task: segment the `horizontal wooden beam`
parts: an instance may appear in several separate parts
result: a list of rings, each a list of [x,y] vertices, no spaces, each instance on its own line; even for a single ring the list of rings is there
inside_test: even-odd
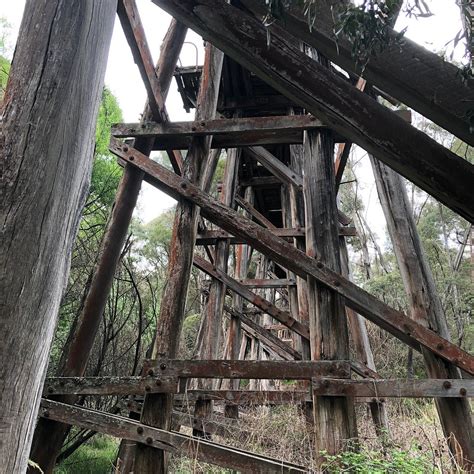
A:
[[[227,403],[241,406],[246,405],[284,404],[289,403],[295,403],[303,401],[310,401],[311,397],[309,391],[299,390],[275,390],[271,391],[233,390],[187,390],[184,395],[177,394],[176,399],[180,399],[192,401],[199,400],[212,400],[215,402],[223,401]]]
[[[202,271],[225,284],[227,288],[234,292],[264,312],[283,324],[288,328],[305,338],[309,340],[309,327],[299,322],[291,316],[289,312],[280,309],[270,302],[259,295],[255,294],[242,284],[225,273],[217,269],[210,263],[200,256],[195,254],[193,264]]]
[[[246,279],[242,280],[237,280],[245,286],[249,288],[282,288],[290,286],[295,286],[297,282],[293,279]]]
[[[197,234],[196,245],[215,245],[218,241],[230,239],[230,244],[241,244],[245,243],[244,239],[233,236],[227,232],[220,230],[207,230]],[[271,231],[278,236],[287,239],[291,239],[296,237],[305,238],[305,228],[275,228]],[[351,226],[339,226],[339,236],[356,236],[357,234],[355,227]]]
[[[384,45],[383,54],[372,54],[367,64],[356,61],[353,55],[353,43],[341,32],[335,39],[334,30],[338,12],[334,10],[334,2],[317,2],[312,19],[312,28],[308,27],[307,18],[301,8],[295,7],[283,12],[279,20],[284,29],[309,45],[314,47],[336,64],[346,70],[362,76],[369,82],[376,85],[386,92],[468,143],[474,146],[474,138],[470,129],[469,110],[474,102],[474,80],[464,77],[460,69],[437,54],[430,51],[405,37],[401,40],[395,40],[399,33],[390,27],[385,27],[391,42]],[[243,0],[241,3],[260,16],[266,13],[266,5],[264,0]],[[270,35],[274,34],[270,25]],[[343,6],[345,2],[336,2]]]
[[[118,156],[140,168],[145,174],[145,180],[172,196],[188,199],[201,208],[201,213],[205,218],[229,232],[246,240],[248,244],[301,277],[311,276],[345,298],[346,305],[398,338],[418,350],[422,346],[474,376],[474,357],[432,331],[413,320],[401,312],[392,308],[347,279],[328,268],[317,258],[312,258],[289,243],[209,196],[187,180],[180,177],[153,161],[136,150],[112,140],[110,150]]]
[[[397,398],[406,397],[413,398],[436,397],[448,398],[457,397],[474,397],[474,380],[470,379],[434,379],[412,380],[399,379],[391,380],[386,379],[366,380],[314,379],[312,384],[313,394],[320,396],[334,396],[386,398]]]
[[[155,139],[154,150],[162,150],[170,148],[177,149],[187,149],[193,137],[211,135],[213,136],[212,148],[227,148],[264,145],[289,144],[303,143],[303,131],[307,129],[323,128],[323,124],[314,117],[307,115],[295,115],[291,116],[259,117],[219,119],[195,122],[165,122],[123,123],[112,125],[112,135],[117,138],[143,138],[147,137]],[[268,155],[259,157],[268,163],[272,161]],[[341,137],[335,137],[339,141],[344,141]],[[279,168],[274,168],[280,172]]]
[[[471,191],[471,185],[474,180],[474,165],[439,144],[427,135],[407,123],[403,119],[326,68],[300,50],[299,43],[282,28],[274,24],[270,26],[270,42],[268,34],[269,30],[262,21],[223,0],[152,0],[160,7],[198,33],[236,61],[315,116],[331,129],[357,144],[403,176],[469,221],[474,223],[474,195]],[[415,81],[410,71],[410,87]],[[307,23],[302,29],[308,29]]]
[[[131,419],[82,407],[70,405],[43,399],[40,408],[40,416],[53,420],[87,429],[119,438],[133,441],[170,452],[182,454],[201,461],[247,472],[308,472],[305,468],[289,463],[214,443],[201,438],[196,438],[178,433],[163,430],[145,425]]]
[[[107,377],[57,377],[47,378],[44,385],[43,396],[58,395],[105,395],[109,396],[130,395],[137,395],[156,392],[175,393],[178,391],[178,379],[170,377],[118,377],[111,376]]]
[[[167,377],[193,378],[266,379],[277,379],[306,380],[316,377],[350,377],[350,365],[348,361],[288,361],[232,360],[157,360],[149,359],[144,362],[145,371],[152,370]]]

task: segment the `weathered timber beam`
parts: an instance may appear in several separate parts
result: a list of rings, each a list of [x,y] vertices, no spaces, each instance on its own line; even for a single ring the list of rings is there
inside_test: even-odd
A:
[[[240,244],[247,243],[241,238],[235,237],[225,231],[219,230],[207,230],[198,234],[196,241],[196,245],[215,245],[216,242],[220,240],[225,240],[229,239],[231,244]],[[271,231],[278,236],[287,239],[291,239],[296,237],[305,238],[305,230],[303,226],[298,228],[276,228]],[[339,236],[356,236],[357,234],[355,227],[351,226],[339,226]]]
[[[254,293],[242,284],[225,273],[218,270],[211,264],[201,257],[195,254],[193,263],[198,268],[210,276],[219,280],[227,286],[227,288],[236,293],[246,300],[251,303],[264,312],[283,324],[288,328],[296,332],[303,337],[307,339],[309,336],[309,327],[295,320],[287,311],[280,310],[273,304],[262,297]]]
[[[310,395],[308,391],[299,390],[297,391],[290,390],[280,391],[276,390],[270,391],[235,390],[187,390],[185,394],[176,396],[176,399],[188,400],[192,401],[198,399],[209,399],[215,402],[222,401],[238,405],[258,405],[271,404],[294,403],[302,401],[310,400]]]
[[[169,69],[169,65],[160,60],[160,66],[167,69],[158,73],[154,64],[136,4],[134,0],[119,0],[117,6],[117,12],[125,35],[130,47],[134,60],[137,65],[147,92],[148,102],[147,107],[148,111],[145,111],[145,118],[150,111],[149,117],[160,123],[165,123],[169,121],[169,117],[165,105],[165,99],[168,93],[170,83],[166,80],[166,84],[160,81],[160,77],[168,77],[172,78],[172,74]],[[178,148],[167,147],[166,150],[174,171],[180,174],[182,169],[183,163],[182,155]],[[182,41],[178,40],[175,47],[181,49]],[[169,44],[165,47],[170,48]]]
[[[296,282],[294,279],[245,279],[243,280],[238,280],[245,286],[251,288],[282,288],[290,286],[295,286]]]
[[[246,316],[235,310],[235,309],[225,305],[224,307],[226,312],[227,312],[232,316],[237,318],[241,321],[243,329],[252,336],[257,338],[265,345],[285,360],[301,360],[302,358],[301,354],[279,338],[270,331],[264,328]]]
[[[162,122],[167,121],[166,112],[164,112],[164,101],[161,92],[153,60],[135,2],[134,0],[118,0],[117,12],[125,35],[131,49],[134,60],[138,68],[147,92],[149,106],[156,120]]]
[[[384,46],[383,53],[371,56],[367,64],[362,64],[354,59],[352,52],[353,43],[341,33],[335,40],[334,31],[337,14],[331,6],[334,2],[317,2],[312,28],[308,27],[307,18],[300,8],[292,8],[282,13],[278,21],[287,31],[315,48],[335,63],[344,69],[363,76],[367,80],[468,143],[474,145],[473,135],[470,129],[469,110],[474,102],[474,81],[463,77],[461,70],[453,64],[446,61],[441,57],[405,37],[400,42],[395,39],[399,33],[391,28],[387,30],[391,43]],[[243,0],[241,3],[260,16],[265,15],[266,7],[264,0]],[[272,26],[269,33],[273,35]]]
[[[446,379],[426,379],[414,380],[396,379],[392,380],[386,379],[364,380],[319,379],[313,381],[312,386],[313,392],[318,395],[331,396],[388,398],[393,397],[398,398],[402,397],[417,398],[429,397],[456,398],[474,397],[474,380]]]
[[[348,378],[350,374],[350,363],[346,361],[271,361],[249,360],[185,360],[147,359],[144,365],[146,371],[151,370],[164,376],[169,377],[192,378],[226,378],[275,379],[307,380],[316,377],[343,377]]]
[[[298,46],[284,30],[275,24],[271,26],[271,41],[267,47],[268,30],[261,21],[222,0],[152,0],[159,6],[194,30],[270,85],[322,120],[325,125],[356,143],[438,200],[468,220],[474,223],[474,195],[471,191],[471,184],[474,180],[474,166],[442,146],[425,134],[408,124],[394,113],[334,74],[299,50]],[[414,83],[411,70],[409,86]]]
[[[111,376],[109,377],[54,377],[46,379],[43,391],[43,396],[60,395],[137,395],[155,392],[176,393],[178,390],[178,379],[170,377],[117,377]]]
[[[250,435],[250,433],[241,429],[236,423],[229,423],[232,419],[223,417],[223,416],[216,417],[216,414],[211,414],[212,418],[202,418],[193,416],[192,414],[176,410],[173,410],[172,417],[174,423],[192,428],[200,432],[204,432],[208,434],[214,434],[220,436],[227,436],[238,430],[239,434],[241,433]]]
[[[115,124],[112,128],[112,135],[118,138],[140,138],[151,137],[155,138],[155,149],[164,149],[168,147],[179,149],[187,148],[193,136],[201,136],[212,135],[214,142],[213,148],[228,147],[236,147],[250,145],[296,143],[302,143],[303,131],[307,129],[322,128],[323,124],[312,115],[294,115],[292,116],[258,117],[219,119],[204,121],[160,123],[161,121],[141,123],[125,123]],[[265,161],[265,155],[261,158]]]
[[[199,438],[195,438],[178,433],[154,428],[131,419],[98,411],[43,399],[41,403],[40,416],[112,436],[145,444],[150,447],[158,448],[167,451],[183,454],[192,458],[229,468],[242,470],[246,472],[308,472],[305,468],[285,462],[217,444]]]
[[[303,278],[310,275],[340,294],[345,298],[346,305],[404,342],[419,350],[421,345],[474,376],[474,357],[422,325],[412,320],[403,313],[390,307],[345,278],[328,268],[316,258],[309,257],[289,243],[218,202],[185,179],[181,178],[137,151],[112,139],[110,150],[115,154],[144,171],[148,182],[172,196],[186,198],[201,208],[202,215],[210,221],[227,231],[244,239],[256,249]]]
[[[245,149],[245,153],[259,162],[273,174],[280,179],[284,183],[295,186],[299,188],[303,187],[303,178],[290,169],[271,153],[261,146],[255,146],[253,147],[249,147]],[[295,114],[290,117],[297,117]]]
[[[258,222],[263,226],[273,231],[278,228],[272,223],[264,216],[250,203],[243,198],[239,196],[235,196],[235,201],[242,209],[246,211]]]

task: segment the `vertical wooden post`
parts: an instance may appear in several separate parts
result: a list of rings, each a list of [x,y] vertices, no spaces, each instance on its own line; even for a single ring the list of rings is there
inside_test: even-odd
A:
[[[348,320],[349,328],[355,352],[357,358],[371,370],[376,371],[376,368],[365,322],[363,317],[347,306],[345,309]],[[384,403],[376,401],[371,401],[369,406],[377,435],[384,445],[390,436],[387,415]],[[351,280],[352,280],[349,264],[349,259],[345,237],[341,236],[339,239],[340,243],[340,250],[342,275]]]
[[[0,344],[0,471],[10,473],[25,472],[51,345],[64,286],[69,274],[70,255],[90,182],[96,119],[100,101],[117,0],[71,2],[38,0],[26,2],[25,9],[1,112],[0,155],[1,168],[0,191],[0,297],[1,319]]]
[[[153,358],[174,358],[177,354],[185,307],[188,285],[192,267],[195,240],[199,215],[199,210],[187,200],[179,199],[177,206],[171,242],[167,284],[163,294],[153,350]],[[215,118],[223,60],[223,54],[208,43],[203,69],[196,113],[196,120],[206,120]],[[183,176],[195,183],[199,183],[202,177],[206,175],[205,168],[214,166],[208,158],[216,155],[209,153],[211,137],[195,137],[191,144],[184,165]],[[173,399],[172,394],[153,394],[145,397],[141,421],[146,424],[165,429],[170,428]],[[167,452],[143,445],[137,444],[134,471],[141,473],[167,473],[168,465]]]
[[[245,356],[245,352],[247,343],[247,338],[241,334],[241,323],[239,318],[231,315],[227,337],[227,358],[240,360]],[[251,254],[251,248],[245,244],[239,244],[235,246],[234,267],[234,277],[237,279],[243,279],[247,277]],[[238,419],[239,409],[238,405],[232,404],[226,404],[224,408],[225,416],[231,418]],[[234,293],[232,299],[234,309],[239,313],[243,308],[243,300],[241,296]],[[253,205],[253,188],[249,186],[245,188],[244,195],[245,200]],[[231,379],[224,386],[231,390],[235,390],[239,389],[240,379]],[[245,210],[243,214],[248,214]]]
[[[436,288],[433,276],[418,234],[412,211],[401,176],[371,156],[371,161],[379,197],[385,216],[389,232],[408,299],[411,317],[419,323],[428,327],[449,341],[450,336],[445,315]],[[468,400],[461,398],[437,398],[436,404],[441,423],[452,454],[458,463],[469,472],[474,464],[474,437],[470,407]],[[459,370],[453,366],[423,348],[422,352],[429,377],[437,378],[461,378]]]
[[[70,377],[83,375],[94,343],[116,270],[142,183],[143,173],[135,167],[127,164],[120,182],[114,204],[102,241],[89,289],[85,297],[83,307],[72,335],[61,358],[62,362],[58,375]],[[56,458],[59,453],[69,426],[41,417],[36,428],[30,457],[40,465],[45,472],[51,472],[54,467]],[[162,45],[160,58],[157,65],[157,77],[163,97],[166,97],[187,29],[184,25],[172,20],[168,32]],[[153,148],[153,140],[141,139],[135,143],[135,147],[148,156]],[[74,404],[75,396],[71,397],[58,397],[57,400]],[[153,119],[149,107],[145,105],[144,120]]]
[[[336,272],[341,273],[340,261],[333,151],[334,145],[330,131],[313,131],[304,133],[304,194],[306,217],[306,252],[310,257],[318,258]],[[307,281],[311,356],[311,360],[340,360],[349,359],[349,346],[347,322],[344,312],[343,302],[338,295],[309,277]],[[353,399],[341,397],[314,397],[313,399],[313,411],[315,423],[315,437],[316,457],[321,459],[321,451],[325,450],[330,454],[335,454],[345,447],[348,441],[357,436]]]
[[[202,336],[200,341],[199,358],[205,360],[217,359],[222,337],[221,332],[226,288],[225,284],[216,279],[213,279],[210,287],[208,300],[203,317]],[[227,156],[221,195],[221,202],[229,207],[233,205],[240,150],[235,148],[227,150]],[[223,272],[227,273],[229,250],[229,241],[219,240],[216,245],[214,266]],[[207,418],[212,414],[213,404],[211,400],[198,400],[195,404],[195,417],[203,419]],[[213,383],[200,378],[199,385],[201,389],[212,389]],[[196,427],[193,431],[194,436],[208,437],[208,435]]]

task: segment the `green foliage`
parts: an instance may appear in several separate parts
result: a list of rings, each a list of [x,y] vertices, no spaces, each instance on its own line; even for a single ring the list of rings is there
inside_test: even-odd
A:
[[[360,474],[387,474],[392,473],[421,474],[434,471],[431,461],[428,457],[415,449],[410,450],[392,449],[385,455],[379,451],[372,451],[363,447],[360,451],[346,451],[338,455],[328,455],[324,453],[326,459],[326,463],[322,472],[331,473],[349,472]]]
[[[96,435],[88,442],[82,446],[55,469],[55,474],[102,474],[111,472],[118,452],[118,443],[116,439],[103,435]]]
[[[10,26],[5,18],[0,18],[0,102],[2,101],[7,83],[10,70],[10,62],[7,58],[7,49],[6,42],[9,34]]]

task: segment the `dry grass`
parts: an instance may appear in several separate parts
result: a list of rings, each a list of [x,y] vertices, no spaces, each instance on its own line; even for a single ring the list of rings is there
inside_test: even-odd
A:
[[[387,401],[390,430],[390,443],[384,446],[376,436],[369,410],[362,404],[357,404],[357,415],[359,438],[362,453],[370,460],[370,457],[389,460],[397,456],[406,456],[409,460],[407,470],[374,470],[340,469],[328,468],[326,472],[432,472],[445,473],[462,471],[451,464],[449,452],[438,421],[433,402],[422,402],[410,400],[398,401]],[[310,467],[316,472],[311,428],[306,422],[297,404],[271,407],[248,407],[241,410],[240,419],[235,421],[235,426],[228,430],[229,436],[214,436],[213,439],[217,442],[253,452]],[[206,465],[194,460],[176,457],[173,462],[172,473],[197,472],[222,473],[231,471]],[[414,468],[410,467],[411,460],[419,467]],[[214,421],[219,422],[221,416],[216,416]],[[180,428],[187,433],[191,431],[186,428]],[[216,405],[216,412],[220,411],[220,406]],[[188,410],[192,413],[192,407]]]

